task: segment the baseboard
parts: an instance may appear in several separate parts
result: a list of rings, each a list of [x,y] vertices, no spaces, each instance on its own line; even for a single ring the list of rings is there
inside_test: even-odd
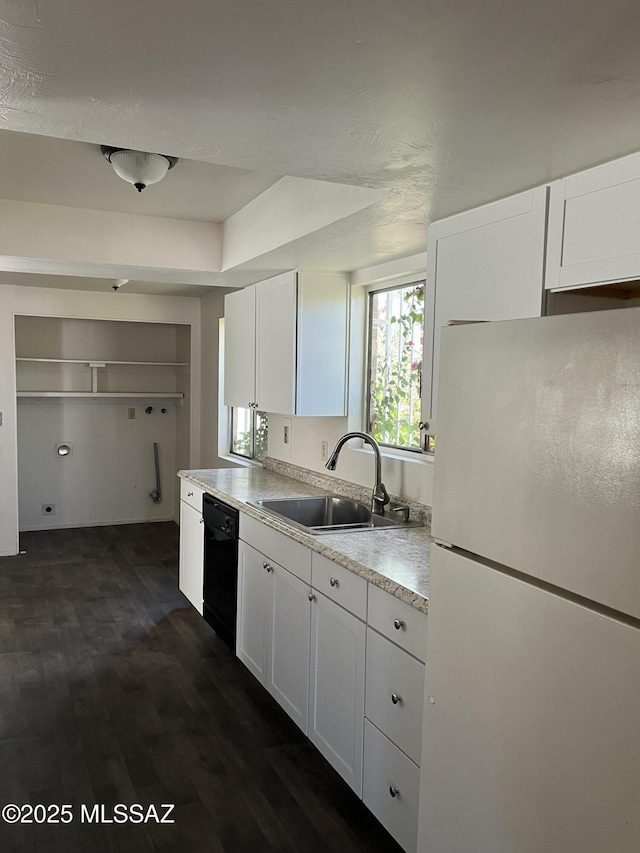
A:
[[[66,529],[106,526],[147,523],[168,522],[175,522],[175,518],[173,516],[167,517],[148,519],[150,518],[128,519],[100,520],[53,525],[37,525],[21,527],[19,533],[28,532],[34,532],[47,530]]]

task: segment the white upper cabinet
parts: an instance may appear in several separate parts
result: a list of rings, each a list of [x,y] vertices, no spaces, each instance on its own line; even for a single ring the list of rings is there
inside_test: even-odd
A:
[[[342,416],[346,414],[348,317],[348,283],[345,274],[291,271],[225,297],[225,404],[244,407],[254,404],[261,410],[273,413],[306,416]]]
[[[263,411],[294,415],[296,402],[296,364],[297,276],[295,272],[290,272],[261,283],[256,289],[256,400]]]
[[[226,406],[248,408],[256,399],[255,387],[256,335],[255,302],[255,285],[225,296],[224,377],[224,402]]]
[[[433,431],[437,397],[439,348],[441,328],[451,321],[487,321],[542,316],[544,284],[545,240],[548,188],[544,186],[434,223],[429,227],[427,261],[427,283],[435,283],[435,310],[433,380],[430,411],[424,411],[424,419],[432,421],[431,427]]]
[[[585,171],[556,182],[551,187],[546,287],[550,289],[576,287],[597,283],[616,282],[640,277],[640,154],[635,154]]]

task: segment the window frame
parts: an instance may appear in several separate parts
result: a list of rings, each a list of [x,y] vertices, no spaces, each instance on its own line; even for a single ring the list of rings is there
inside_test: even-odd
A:
[[[431,398],[435,309],[434,288],[424,273],[415,273],[367,285],[363,289],[366,297],[364,323],[365,347],[363,395],[363,407],[364,431],[370,431],[371,421],[371,400],[372,318],[371,313],[372,295],[376,293],[403,289],[413,286],[424,285],[423,353],[420,396],[421,402],[421,423],[426,423],[427,429],[421,431],[420,442],[422,446],[414,448],[379,442],[384,454],[397,456],[416,460],[421,457],[428,459],[433,457],[433,443],[430,439],[428,424],[431,405]]]
[[[433,357],[435,318],[435,288],[428,263],[421,270],[418,265],[411,271],[392,274],[376,280],[372,276],[368,281],[362,276],[360,281],[352,281],[352,323],[359,315],[360,319],[352,329],[357,335],[352,340],[350,375],[352,383],[357,380],[359,388],[358,421],[350,421],[351,429],[367,430],[369,422],[369,394],[371,337],[369,333],[370,323],[370,294],[380,290],[392,290],[424,283],[425,288],[424,303],[424,328],[422,364],[421,422],[425,427],[420,432],[421,449],[412,450],[385,444],[380,445],[383,456],[423,463],[433,461],[433,439],[431,427],[431,417],[433,377]],[[362,340],[361,357],[353,347],[356,339]],[[362,296],[357,296],[358,290]]]
[[[246,455],[234,450],[234,411],[244,408],[230,406],[228,409],[228,452],[230,456],[257,464],[262,464],[263,460],[256,458],[256,437],[258,416],[265,417],[268,431],[268,413],[261,411],[254,407],[244,409],[250,413],[250,435],[249,450],[251,455]]]

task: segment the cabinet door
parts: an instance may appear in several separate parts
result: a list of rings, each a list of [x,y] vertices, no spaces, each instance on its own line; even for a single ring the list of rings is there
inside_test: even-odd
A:
[[[346,275],[333,273],[300,271],[298,275],[297,333],[297,372],[296,415],[301,416],[342,416],[347,414],[348,332],[349,313],[348,308],[349,287]]]
[[[640,278],[640,243],[638,228],[638,212],[640,205],[640,154],[635,154],[558,181],[551,185],[546,288],[563,288]]]
[[[362,767],[364,699],[365,624],[354,616],[319,593],[314,592],[316,598],[312,605],[311,660],[309,707],[309,739],[360,797],[362,790]]]
[[[226,406],[246,408],[256,401],[255,376],[255,361],[256,357],[255,340],[255,285],[225,296],[224,375],[224,402]]]
[[[258,405],[261,410],[279,414],[295,414],[297,309],[297,273],[288,272],[260,283],[256,287],[256,388]]]
[[[306,735],[308,730],[309,649],[311,609],[309,599],[309,586],[275,563],[271,574],[273,589],[271,623],[271,654],[267,686],[269,691]]]
[[[541,316],[542,310],[547,197],[548,187],[541,187],[433,224],[429,229],[427,261],[427,281],[435,283],[435,314],[433,380],[430,417],[433,431],[437,410],[438,373],[441,328],[451,320],[471,321],[488,321]]]
[[[199,613],[203,614],[203,572],[204,550],[204,529],[201,513],[185,502],[180,500],[180,541],[179,564],[179,589],[184,594]]]
[[[270,651],[270,623],[272,588],[270,573],[264,566],[266,561],[263,555],[240,540],[239,545],[237,627],[236,654],[263,686],[267,684],[267,667]]]

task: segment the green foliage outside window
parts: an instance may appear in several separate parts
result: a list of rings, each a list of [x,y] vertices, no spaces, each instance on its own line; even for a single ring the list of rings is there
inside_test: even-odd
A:
[[[423,352],[425,285],[421,283],[372,293],[370,305],[370,370],[369,393],[369,430],[379,443],[407,449],[420,450],[421,387]]]
[[[268,442],[268,417],[266,413],[248,409],[233,408],[232,413],[232,433],[231,452],[258,461],[263,461],[267,454]]]

